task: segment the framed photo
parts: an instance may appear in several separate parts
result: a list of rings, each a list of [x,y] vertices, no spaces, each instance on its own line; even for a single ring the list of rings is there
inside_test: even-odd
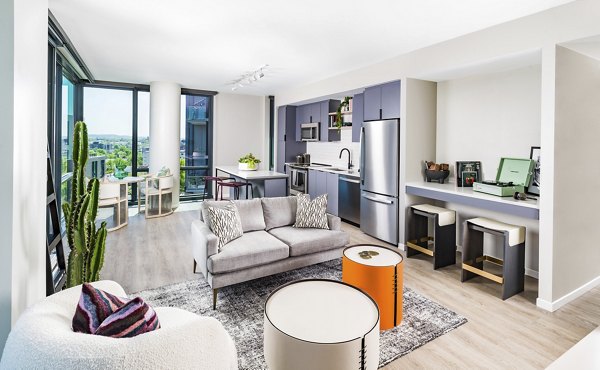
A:
[[[481,161],[457,161],[455,169],[456,171],[456,185],[459,187],[472,187],[474,182],[481,181]]]
[[[530,194],[536,195],[540,196],[540,170],[541,160],[540,162],[541,154],[541,147],[531,147],[530,155],[530,159],[535,161],[534,169],[531,182],[526,191]]]

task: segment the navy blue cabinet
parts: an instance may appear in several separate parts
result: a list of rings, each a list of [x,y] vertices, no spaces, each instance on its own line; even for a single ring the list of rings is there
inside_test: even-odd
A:
[[[336,216],[338,215],[338,174],[326,172],[326,178],[326,191],[328,195],[327,208],[327,212]]]
[[[310,107],[310,121],[308,122],[314,123],[319,122],[321,118],[321,103],[316,102],[318,103],[313,103],[309,105]]]
[[[383,119],[395,119],[400,118],[400,81],[395,81],[386,84],[370,87],[364,90],[364,121],[369,121]]]
[[[360,142],[360,133],[364,117],[364,94],[355,94],[353,98],[352,127],[352,142]]]
[[[300,133],[296,130],[298,126],[296,125],[297,111],[296,106],[279,106],[277,114],[277,151],[276,170],[279,172],[284,172],[284,164],[287,162],[295,162],[295,156],[306,152],[306,143],[300,141]]]

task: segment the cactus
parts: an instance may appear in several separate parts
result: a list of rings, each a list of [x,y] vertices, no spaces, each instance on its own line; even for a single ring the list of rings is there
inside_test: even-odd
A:
[[[99,273],[104,263],[105,242],[107,233],[105,221],[97,230],[95,224],[98,208],[99,180],[94,178],[85,187],[85,176],[84,172],[88,156],[88,141],[87,128],[84,122],[80,121],[75,124],[73,144],[73,168],[71,203],[63,203],[63,210],[66,222],[67,238],[70,249],[67,268],[67,278],[66,287],[72,287],[87,282],[99,281]]]

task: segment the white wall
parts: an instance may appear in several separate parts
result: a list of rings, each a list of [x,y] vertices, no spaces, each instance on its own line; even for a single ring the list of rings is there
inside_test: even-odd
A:
[[[348,155],[345,151],[341,159],[339,158],[340,152],[343,148],[348,148],[352,155],[353,170],[356,171],[360,168],[360,142],[352,142],[352,131],[349,127],[348,129],[342,129],[340,137],[340,141],[324,142],[307,142],[307,148],[306,152],[311,155],[311,162],[324,163],[339,167],[343,169],[347,169],[348,159]]]
[[[168,167],[173,175],[174,183],[172,197],[172,205],[175,209],[179,204],[180,164],[180,125],[181,103],[181,87],[179,84],[170,82],[151,82],[150,87],[150,128],[149,143],[150,147],[149,158],[149,169],[150,173],[158,173],[162,167]]]
[[[438,83],[436,151],[436,162],[451,164],[451,174],[450,181],[454,182],[455,174],[454,169],[456,161],[478,160],[482,162],[483,179],[495,179],[500,157],[529,158],[531,146],[540,146],[541,67],[537,65],[506,72],[447,81]]]
[[[268,133],[268,123],[269,115],[267,97],[236,94],[221,93],[215,96],[215,107],[213,149],[214,165],[237,165],[239,158],[250,152],[263,161],[260,166],[261,169],[268,169],[269,145],[264,133]]]
[[[553,297],[560,298],[587,284],[600,285],[600,249],[598,245],[600,234],[598,211],[600,207],[600,198],[598,194],[600,187],[600,167],[596,163],[599,156],[598,138],[600,137],[600,61],[591,58],[562,47],[556,47],[556,98],[555,141],[554,216],[555,220],[553,269],[555,273],[553,288]]]
[[[0,92],[0,120],[2,127],[2,141],[0,145],[0,171],[2,178],[0,185],[0,202],[2,209],[0,216],[0,349],[3,348],[10,325],[14,323],[25,308],[45,296],[45,274],[46,156],[47,134],[47,41],[48,7],[47,0],[10,0],[0,2]]]

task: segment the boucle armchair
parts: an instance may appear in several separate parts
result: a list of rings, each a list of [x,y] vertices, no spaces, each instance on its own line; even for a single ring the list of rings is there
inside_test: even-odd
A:
[[[50,296],[26,310],[17,321],[8,338],[0,364],[0,369],[181,369],[238,369],[237,354],[232,339],[217,320],[213,318],[200,316],[178,308],[154,307],[161,325],[160,329],[130,338],[115,338],[72,332],[71,323],[81,291],[81,286],[77,286]],[[117,296],[126,297],[124,290],[114,281],[100,281],[92,284],[96,287]]]

